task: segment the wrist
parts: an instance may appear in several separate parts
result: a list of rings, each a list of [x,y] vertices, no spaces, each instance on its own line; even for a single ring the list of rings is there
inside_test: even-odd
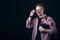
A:
[[[31,16],[29,16],[29,20],[31,20]]]
[[[33,16],[28,16],[31,17]]]
[[[44,32],[47,32],[47,29],[45,29]]]
[[[29,16],[30,20],[32,17],[33,16]]]

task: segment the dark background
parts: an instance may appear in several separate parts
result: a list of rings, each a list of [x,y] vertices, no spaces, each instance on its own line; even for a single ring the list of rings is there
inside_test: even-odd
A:
[[[60,15],[60,4],[59,6],[60,1],[56,0],[43,0],[45,1],[41,0],[3,0],[1,1],[0,2],[0,40],[6,40],[4,39],[9,40],[30,40],[31,38],[31,36],[32,30],[26,28],[25,22],[29,15],[29,12],[33,9],[35,9],[35,5],[38,3],[43,3],[45,7],[45,11],[47,15],[51,16],[55,21],[57,25],[58,26],[56,26],[58,31],[57,36],[57,40],[60,40],[59,36],[60,38],[60,30],[59,32],[60,28],[60,24],[59,26],[60,22],[60,17],[59,19]]]

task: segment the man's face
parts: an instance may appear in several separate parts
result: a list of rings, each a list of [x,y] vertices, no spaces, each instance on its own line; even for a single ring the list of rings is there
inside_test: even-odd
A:
[[[36,6],[36,12],[38,16],[41,16],[42,15],[44,10],[42,6]]]

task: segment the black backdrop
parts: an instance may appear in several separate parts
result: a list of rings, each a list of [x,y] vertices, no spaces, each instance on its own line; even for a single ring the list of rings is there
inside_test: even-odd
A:
[[[60,7],[59,2],[58,0],[43,0],[45,1],[41,0],[3,0],[1,1],[0,2],[0,40],[4,40],[2,39],[6,40],[4,39],[9,40],[30,40],[31,38],[31,36],[32,30],[26,28],[25,22],[29,15],[29,12],[33,9],[35,9],[35,4],[38,3],[43,3],[45,7],[45,10],[46,14],[52,17],[53,17],[53,18],[55,21],[57,25],[56,27],[57,27],[58,32],[57,36],[57,40],[60,40],[59,36],[60,38],[60,33],[59,35],[60,31],[59,32],[60,28],[60,24],[59,26],[60,22],[60,18],[59,20],[60,14],[59,16],[60,12],[59,13],[60,9],[59,11]]]

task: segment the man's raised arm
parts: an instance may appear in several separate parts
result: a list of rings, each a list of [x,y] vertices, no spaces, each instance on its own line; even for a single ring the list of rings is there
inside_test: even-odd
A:
[[[34,23],[33,24],[33,20],[31,20],[33,15],[34,15],[35,11],[36,10],[32,10],[30,13],[30,15],[28,19],[26,21],[26,26],[27,28],[31,28],[32,27]]]

